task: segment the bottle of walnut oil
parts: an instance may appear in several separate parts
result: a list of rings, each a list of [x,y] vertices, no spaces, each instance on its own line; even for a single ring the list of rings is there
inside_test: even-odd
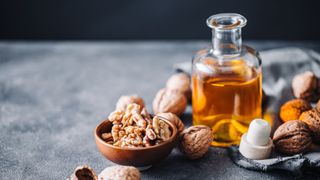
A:
[[[206,125],[212,128],[213,136],[212,146],[226,147],[232,145],[238,145],[240,141],[241,136],[246,132],[251,121],[256,118],[261,118],[262,112],[262,77],[261,60],[257,52],[252,48],[242,45],[241,32],[241,28],[245,26],[247,21],[244,17],[238,14],[229,13],[225,13],[212,16],[207,19],[207,24],[212,30],[212,47],[207,49],[203,49],[197,52],[193,58],[192,73],[192,93],[193,125]]]

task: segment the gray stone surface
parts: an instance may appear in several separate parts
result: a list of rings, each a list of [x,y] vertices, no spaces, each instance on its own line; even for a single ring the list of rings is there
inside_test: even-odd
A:
[[[73,171],[76,166],[86,163],[99,172],[106,167],[114,164],[106,159],[97,151],[93,134],[94,127],[112,111],[119,96],[126,94],[138,94],[145,99],[148,109],[151,109],[152,100],[157,91],[165,85],[165,81],[173,72],[172,64],[180,62],[190,61],[193,53],[197,50],[208,45],[208,42],[189,42],[181,41],[177,42],[0,42],[0,179],[66,179]],[[187,160],[175,150],[171,153],[169,157],[155,165],[149,170],[142,172],[143,179],[280,179],[293,178],[293,176],[284,172],[275,172],[265,173],[246,170],[233,164],[229,158],[225,149],[211,147],[209,152],[204,158],[194,161]],[[257,42],[252,41],[248,43],[259,50],[289,46],[311,48],[320,52],[320,43],[300,42],[277,42],[271,41]],[[191,124],[190,106],[182,119],[187,124]],[[317,178],[315,174],[308,174],[304,177]]]

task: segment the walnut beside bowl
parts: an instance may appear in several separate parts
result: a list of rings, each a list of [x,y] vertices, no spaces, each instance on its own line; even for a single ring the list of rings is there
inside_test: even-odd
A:
[[[177,130],[176,126],[169,121],[165,119],[161,118],[163,120],[169,125],[172,132],[171,137],[166,141],[160,144],[148,147],[135,147],[137,148],[129,147],[120,147],[112,145],[107,143],[102,139],[101,134],[107,132],[111,132],[112,124],[108,119],[99,124],[95,129],[95,138],[96,144],[99,150],[104,157],[117,164],[130,166],[134,166],[139,168],[142,170],[150,167],[154,164],[158,162],[167,157],[175,146],[178,136]]]

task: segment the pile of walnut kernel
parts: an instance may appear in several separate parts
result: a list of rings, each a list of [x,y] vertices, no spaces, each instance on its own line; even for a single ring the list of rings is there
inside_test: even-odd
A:
[[[135,103],[130,103],[132,104],[127,105],[125,111],[120,110],[116,110],[109,115],[108,120],[112,122],[112,127],[111,132],[102,134],[102,138],[108,143],[116,146],[123,147],[147,147],[162,143],[162,142],[166,141],[171,137],[172,133],[169,125],[159,117],[155,116],[152,118],[145,108]]]

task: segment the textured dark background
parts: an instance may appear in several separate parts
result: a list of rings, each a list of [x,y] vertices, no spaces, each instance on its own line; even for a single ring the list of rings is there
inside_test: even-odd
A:
[[[205,20],[210,15],[223,12],[235,12],[243,14],[250,21],[244,31],[244,39],[251,39],[303,40],[320,40],[320,30],[318,8],[319,10],[318,1],[304,0],[263,0],[204,0],[200,1],[190,0],[163,0],[159,1],[145,0],[60,0],[49,1],[43,0],[22,1],[13,0],[5,1],[1,0],[0,5],[0,39],[22,39],[51,40],[71,39],[84,40],[93,40],[162,39],[208,39],[210,36],[210,30],[206,27]]]

